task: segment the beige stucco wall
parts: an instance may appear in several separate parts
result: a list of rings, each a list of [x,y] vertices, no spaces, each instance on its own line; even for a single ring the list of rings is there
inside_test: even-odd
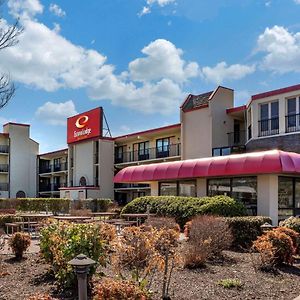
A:
[[[187,112],[181,111],[181,121],[182,125],[181,130],[181,141],[182,159],[189,159],[196,158],[207,157],[212,155],[212,125],[210,111],[208,107]]]
[[[113,184],[114,170],[114,142],[109,140],[99,140],[99,179],[100,193],[100,197],[114,199],[114,188]]]
[[[79,186],[79,182],[81,177],[83,176],[85,177],[87,181],[87,185],[93,185],[94,179],[94,174],[93,167],[94,163],[93,158],[93,141],[85,141],[87,142],[83,142],[73,145],[73,162],[74,160],[73,166],[74,164],[73,171],[73,185],[75,186]]]
[[[150,183],[151,192],[151,196],[158,196],[159,194],[159,183],[156,181]]]
[[[258,175],[257,178],[257,214],[263,216],[268,216],[272,218],[273,225],[278,225],[278,175],[269,174],[271,175]]]
[[[221,87],[219,87],[216,91],[213,98],[209,104],[212,123],[212,148],[219,147],[224,147],[228,146],[228,133],[233,132],[234,126],[234,120],[231,116],[226,113],[226,109],[230,108],[234,106],[233,90]]]
[[[197,178],[196,185],[197,183],[197,197],[203,197],[207,195],[207,179],[205,178]]]
[[[287,103],[286,99],[294,97],[299,97],[300,95],[300,90],[299,90],[297,91],[296,91],[285,93],[278,95],[256,100],[253,101],[248,104],[248,111],[250,107],[252,111],[251,124],[252,122],[252,138],[258,138],[259,133],[258,126],[258,122],[260,119],[260,104],[266,103],[278,100],[279,102],[279,134],[286,134],[285,131],[285,117],[287,114]],[[249,125],[249,120],[247,120],[247,124]]]
[[[11,124],[10,123],[4,126],[4,132],[9,133],[10,141],[10,168],[9,166],[10,174],[10,197],[15,197],[17,192],[21,190],[24,191],[27,197],[36,197],[37,193],[37,177],[36,173],[37,167],[37,157],[39,150],[39,144],[29,138],[29,126],[26,126]]]

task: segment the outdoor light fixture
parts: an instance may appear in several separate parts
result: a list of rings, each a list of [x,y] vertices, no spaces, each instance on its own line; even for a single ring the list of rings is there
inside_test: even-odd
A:
[[[87,275],[89,271],[89,268],[96,263],[95,261],[89,258],[85,255],[84,254],[80,254],[68,262],[69,266],[70,264],[74,269],[77,276],[78,284],[78,299],[81,300],[87,300]]]
[[[274,228],[274,226],[273,226],[267,222],[260,226],[260,227],[262,230],[264,232],[268,231]]]

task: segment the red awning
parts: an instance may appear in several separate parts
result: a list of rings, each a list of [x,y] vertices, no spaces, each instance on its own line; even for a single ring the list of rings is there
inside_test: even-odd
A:
[[[257,152],[225,156],[204,158],[162,163],[149,164],[127,167],[118,172],[113,179],[115,183],[145,182],[163,180],[184,179],[204,177],[229,176],[245,175],[266,174],[274,173],[275,174],[300,174],[300,154],[290,152],[286,152],[278,150],[271,150],[269,151]]]

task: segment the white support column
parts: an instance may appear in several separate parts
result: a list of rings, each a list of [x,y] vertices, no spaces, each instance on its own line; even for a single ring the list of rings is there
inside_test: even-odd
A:
[[[207,179],[205,178],[197,178],[197,194],[196,192],[197,197],[202,197],[207,196]]]
[[[271,175],[258,175],[257,178],[257,214],[263,216],[267,216],[271,217],[274,226],[278,224],[278,175],[269,174]]]
[[[158,196],[159,194],[159,183],[156,181],[150,183],[151,192],[151,196]]]

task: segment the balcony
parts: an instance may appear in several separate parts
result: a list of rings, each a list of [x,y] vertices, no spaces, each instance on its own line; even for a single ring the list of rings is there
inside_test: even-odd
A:
[[[9,189],[9,184],[7,183],[0,183],[0,191],[8,191]]]
[[[228,137],[228,146],[231,147],[237,146],[241,146],[245,145],[246,141],[246,131],[244,130],[240,130],[242,131],[239,131],[227,133]]]
[[[8,165],[8,164],[0,164],[0,173],[8,173],[8,168],[9,170]]]
[[[0,145],[0,153],[3,153],[8,154],[9,152],[9,146],[7,145]]]
[[[279,133],[279,118],[277,117],[273,117],[275,118],[266,119],[258,121],[259,137],[275,135]]]
[[[67,163],[60,163],[62,164],[52,165],[40,165],[39,172],[41,174],[46,173],[59,172],[63,171],[67,171]]]
[[[141,161],[149,160],[160,159],[177,156],[180,156],[181,152],[181,144],[173,144],[167,146],[144,149],[143,151],[132,151],[124,152],[115,157],[115,164],[126,163]]]
[[[300,131],[300,114],[290,114],[285,117],[286,131],[287,133]]]
[[[44,183],[45,184],[40,184],[39,188],[39,192],[52,192],[59,191],[59,188],[64,187],[66,187],[66,184],[64,183],[57,184],[57,183],[46,184]]]

